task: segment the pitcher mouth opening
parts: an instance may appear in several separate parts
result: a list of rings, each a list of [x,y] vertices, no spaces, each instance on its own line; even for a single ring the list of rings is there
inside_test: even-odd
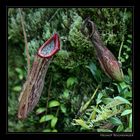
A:
[[[38,56],[39,56],[43,58],[49,58],[53,56],[55,54],[60,50],[60,42],[59,37],[57,33],[55,33],[52,37],[45,42],[38,50],[38,54],[37,52]]]

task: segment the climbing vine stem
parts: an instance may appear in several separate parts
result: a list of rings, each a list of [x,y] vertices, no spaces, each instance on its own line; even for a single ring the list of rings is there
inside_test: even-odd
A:
[[[25,46],[27,58],[27,65],[28,69],[27,76],[27,78],[30,72],[30,58],[28,46],[27,36],[25,31],[25,27],[24,26],[25,22],[23,18],[21,9],[19,7],[19,12],[21,20],[22,28],[24,36]]]

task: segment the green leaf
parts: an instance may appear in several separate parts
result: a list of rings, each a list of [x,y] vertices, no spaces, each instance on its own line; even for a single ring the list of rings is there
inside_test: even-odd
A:
[[[107,104],[113,101],[113,99],[111,98],[103,98],[102,101],[104,104]]]
[[[67,88],[71,87],[74,83],[77,83],[77,78],[75,77],[70,77],[69,79],[68,77],[67,84]]]
[[[131,51],[131,50],[128,46],[127,51]]]
[[[23,79],[23,75],[19,75],[19,79],[22,80]]]
[[[130,34],[128,34],[128,37],[132,39],[132,35]]]
[[[54,116],[50,114],[51,115],[45,115],[41,117],[40,122],[40,123],[45,122],[51,120]]]
[[[97,70],[97,68],[95,64],[94,63],[90,63],[90,65],[88,66],[86,66],[91,72],[96,81],[99,82],[101,79],[101,74],[99,70]]]
[[[51,128],[54,128],[58,120],[58,118],[54,116],[51,121]]]
[[[113,101],[107,104],[106,107],[107,108],[112,108],[118,105],[123,104],[127,104],[131,105],[129,101],[128,100],[123,98],[119,96],[115,97],[114,97]]]
[[[22,80],[23,78],[23,70],[19,68],[15,68],[15,70],[18,74],[19,79]]]
[[[51,129],[46,129],[41,132],[51,132]]]
[[[123,47],[127,49],[129,47],[127,45],[123,45]]]
[[[129,67],[128,69],[128,74],[131,79],[132,79],[132,71]]]
[[[49,108],[59,106],[60,104],[58,101],[54,100],[51,101],[50,100],[48,106]]]
[[[126,99],[122,97],[118,96],[113,99],[120,101],[121,104],[125,103],[123,104],[127,104],[131,105],[131,103]]]
[[[125,92],[123,96],[125,97],[123,98],[132,98],[132,91],[128,92],[130,91],[126,92]]]
[[[132,129],[128,127],[123,131],[126,132],[132,132]]]
[[[129,56],[127,55],[125,57],[127,60]]]
[[[66,99],[68,99],[69,95],[69,90],[66,89],[63,93],[63,97]]]
[[[99,93],[97,99],[96,100],[96,104],[98,104],[103,101],[100,99],[103,97],[103,93]]]
[[[96,118],[96,110],[98,106],[97,104],[94,110],[93,110],[90,116],[90,119],[93,120]]]
[[[116,117],[111,117],[110,119],[111,123],[115,125],[116,126],[123,124],[122,123],[120,119]]]
[[[117,132],[123,132],[124,128],[123,124],[121,125],[119,125],[116,131]]]
[[[131,44],[133,42],[131,40],[127,40],[127,42]]]
[[[54,129],[50,132],[58,132],[57,129]]]
[[[66,106],[63,104],[62,105],[61,103],[60,108],[63,113],[66,113]]]
[[[132,114],[130,114],[129,121],[129,128],[132,129]]]
[[[97,75],[96,74],[97,69],[95,64],[93,63],[92,63],[88,66],[86,67],[89,68],[93,76]]]
[[[17,91],[17,92],[21,91],[21,86],[15,86],[13,89],[13,91]]]
[[[97,132],[114,132],[112,130],[106,129],[97,129]]]
[[[83,127],[87,129],[89,129],[89,126],[81,119],[74,119],[74,121]]]
[[[117,84],[119,92],[120,93],[125,89],[129,87],[125,82],[120,82],[118,87],[118,85]]]
[[[37,115],[42,113],[46,111],[46,108],[38,108],[36,111],[36,113]]]
[[[19,68],[15,68],[15,71],[20,74],[23,74],[23,70]]]
[[[121,114],[121,116],[124,116],[129,114],[133,112],[132,111],[131,109],[126,109],[128,110],[124,110]]]
[[[121,57],[120,56],[120,61],[123,62],[125,62],[125,59]]]

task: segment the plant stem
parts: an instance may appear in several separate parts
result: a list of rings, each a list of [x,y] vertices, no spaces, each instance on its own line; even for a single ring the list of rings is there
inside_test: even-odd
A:
[[[119,63],[120,61],[121,53],[124,41],[124,37],[123,35],[122,40],[119,51],[118,58]]]
[[[49,24],[50,22],[55,16],[60,9],[57,9],[56,11],[52,16],[48,22]]]
[[[100,86],[101,85],[98,85],[92,96],[89,101],[86,102],[84,106],[80,109],[80,112],[84,112],[88,107],[91,102],[95,96]]]
[[[118,57],[118,61],[120,62],[121,53],[124,41],[124,36],[123,34],[122,39],[121,46],[120,47]],[[123,25],[125,26],[125,20],[123,16],[123,22],[124,24]],[[127,9],[125,7],[124,12],[124,16],[125,14]],[[123,29],[124,29],[124,28],[123,27]]]
[[[27,78],[30,72],[30,57],[29,53],[28,46],[27,38],[24,26],[24,22],[21,10],[19,7],[19,11],[21,20],[22,28],[24,36],[25,46],[27,58],[27,64],[28,70],[27,74],[28,72],[27,76]]]
[[[48,104],[50,97],[50,91],[52,80],[52,75],[50,78],[50,82],[48,90],[48,94],[46,106],[46,110],[45,114],[47,114],[48,108]]]

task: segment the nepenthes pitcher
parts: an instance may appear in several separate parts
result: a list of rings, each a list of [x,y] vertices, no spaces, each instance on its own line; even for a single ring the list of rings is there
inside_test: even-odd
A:
[[[56,54],[60,49],[60,42],[59,37],[57,33],[56,33],[48,40],[39,48],[37,53],[35,56],[31,71],[30,72],[26,81],[23,86],[23,88],[21,93],[19,97],[19,101],[18,116],[19,119],[23,119],[27,118],[27,116],[34,108],[37,104],[39,100],[44,86],[44,82],[47,71],[50,64],[52,60],[54,54]]]

